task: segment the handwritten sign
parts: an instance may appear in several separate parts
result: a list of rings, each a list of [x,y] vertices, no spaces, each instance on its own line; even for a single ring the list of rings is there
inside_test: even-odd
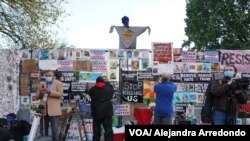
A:
[[[125,116],[130,115],[130,105],[128,104],[118,104],[113,106],[114,108],[114,115],[119,116]]]
[[[122,87],[122,94],[123,98],[124,98],[129,102],[142,103],[143,101],[143,81],[139,81],[125,80]]]

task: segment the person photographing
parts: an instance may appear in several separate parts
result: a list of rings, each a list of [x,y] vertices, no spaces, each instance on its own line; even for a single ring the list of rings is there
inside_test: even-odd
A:
[[[247,101],[247,97],[242,88],[241,88],[239,83],[234,79],[238,71],[236,67],[232,65],[225,66],[223,71],[224,75],[224,79],[216,80],[213,81],[211,86],[211,90],[213,97],[214,95],[213,104],[213,113],[212,118],[214,126],[215,125],[235,125],[236,123],[237,114],[239,110],[241,104],[245,104]]]
[[[104,140],[107,141],[113,141],[113,134],[112,123],[113,109],[112,100],[114,93],[114,89],[112,85],[107,82],[104,77],[100,76],[96,79],[96,81],[95,86],[91,87],[90,90],[87,90],[86,93],[88,93],[91,99],[91,114],[93,118],[93,126],[92,124],[93,130],[93,141],[100,141],[101,135],[101,126],[103,126],[104,130]]]
[[[41,99],[41,104],[44,107],[43,112],[45,123],[45,134],[48,135],[48,125],[49,121],[51,123],[52,131],[52,137],[53,141],[58,141],[58,129],[59,125],[58,120],[59,122],[59,117],[61,114],[61,106],[60,104],[61,98],[63,95],[63,83],[55,79],[54,78],[54,72],[49,70],[45,72],[45,82],[39,87],[38,98],[39,99]]]

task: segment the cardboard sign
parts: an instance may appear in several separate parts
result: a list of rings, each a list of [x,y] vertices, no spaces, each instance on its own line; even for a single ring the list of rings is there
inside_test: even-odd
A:
[[[22,65],[22,69],[21,70],[23,74],[29,74],[31,72],[37,72],[37,68],[38,70],[37,65],[37,61],[33,59],[25,59],[27,60],[23,60]]]

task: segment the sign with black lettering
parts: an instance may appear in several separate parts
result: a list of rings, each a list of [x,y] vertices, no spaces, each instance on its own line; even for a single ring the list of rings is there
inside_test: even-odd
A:
[[[181,74],[182,82],[192,82],[196,81],[196,74],[194,73],[183,73]]]
[[[220,58],[220,64],[221,66],[232,65],[236,66],[238,70],[239,71],[243,73],[247,73],[249,72],[250,64],[250,50],[220,50],[221,53]]]
[[[114,109],[114,115],[119,116],[126,116],[130,115],[130,105],[128,104],[115,104],[117,105],[113,105]]]
[[[144,102],[143,101],[143,81],[136,81],[126,80],[123,82],[122,89],[122,95],[125,100],[129,102],[140,103]]]
[[[197,76],[197,81],[208,82],[212,80],[213,78],[213,77],[212,73],[198,73]]]

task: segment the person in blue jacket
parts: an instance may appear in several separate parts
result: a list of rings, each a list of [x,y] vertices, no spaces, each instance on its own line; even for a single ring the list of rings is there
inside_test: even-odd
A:
[[[156,105],[154,111],[154,125],[172,125],[173,111],[173,104],[172,106],[173,100],[173,96],[176,91],[177,87],[176,84],[173,83],[169,81],[169,74],[162,74],[161,78],[161,82],[154,87],[154,91],[156,94]]]

